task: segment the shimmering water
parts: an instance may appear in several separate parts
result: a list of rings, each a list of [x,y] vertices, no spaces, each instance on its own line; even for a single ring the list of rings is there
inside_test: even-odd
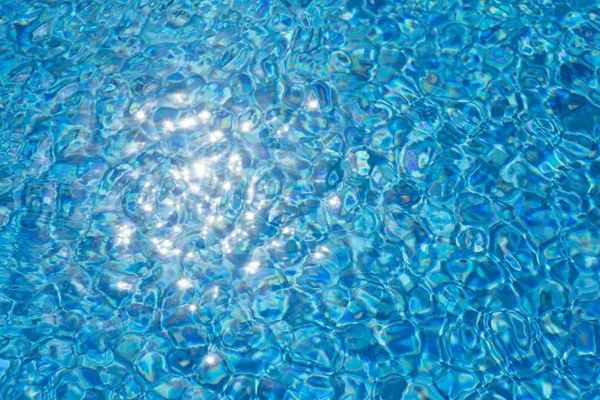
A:
[[[263,0],[1,0],[0,11],[0,399],[600,399],[600,280],[600,10],[595,1]]]

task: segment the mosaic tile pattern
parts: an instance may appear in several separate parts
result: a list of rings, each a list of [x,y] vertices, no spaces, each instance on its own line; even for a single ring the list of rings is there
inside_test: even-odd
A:
[[[0,399],[320,399],[600,399],[600,152],[600,9],[595,1],[277,0],[1,0],[0,5]]]

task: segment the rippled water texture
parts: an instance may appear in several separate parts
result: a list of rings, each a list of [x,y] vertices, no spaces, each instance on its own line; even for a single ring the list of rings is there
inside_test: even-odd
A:
[[[309,399],[600,399],[600,155],[600,10],[595,1],[261,0],[1,0],[0,17],[0,399]]]

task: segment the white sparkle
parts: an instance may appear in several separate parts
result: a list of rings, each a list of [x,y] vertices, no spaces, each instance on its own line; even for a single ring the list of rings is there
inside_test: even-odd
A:
[[[211,118],[211,114],[210,111],[206,110],[202,110],[198,115],[198,116],[202,121],[206,121],[210,119]]]
[[[193,168],[194,166],[194,171],[197,177],[204,177],[206,174],[207,170],[205,162],[199,161],[195,163],[194,162]]]
[[[315,99],[311,100],[310,100],[308,104],[308,108],[312,110],[316,110],[319,106],[319,101]]]
[[[218,361],[217,357],[214,354],[210,353],[204,358],[205,363],[210,366],[215,365]]]
[[[130,239],[135,230],[135,229],[127,225],[123,225],[119,227],[119,232],[117,236],[117,244],[127,245],[130,244]]]
[[[192,313],[193,312],[197,310],[197,306],[195,304],[191,304],[190,306],[189,304],[189,309]]]
[[[215,286],[213,290],[213,298],[217,298],[219,294],[219,287],[217,286]]]
[[[170,120],[165,120],[163,123],[164,129],[169,132],[174,131],[175,129],[175,124]]]
[[[225,182],[223,185],[223,189],[227,191],[231,189],[232,185],[231,182]]]
[[[248,121],[246,121],[241,124],[240,128],[242,132],[249,132],[251,129],[251,123]]]
[[[191,287],[192,287],[192,283],[189,279],[183,278],[178,281],[177,280],[177,285],[180,289],[185,290]]]
[[[248,263],[245,268],[246,271],[252,274],[256,273],[260,265],[261,264],[257,261],[253,261],[249,263]]]
[[[138,110],[134,115],[134,117],[137,121],[142,122],[144,122],[146,119],[146,115],[142,110]]]
[[[147,212],[151,212],[153,209],[152,205],[150,204],[144,204],[142,207],[143,210]]]
[[[209,137],[210,141],[214,143],[223,137],[223,135],[222,131],[218,130],[210,133]]]
[[[340,201],[341,203],[339,196],[335,195],[336,196],[332,196],[329,200],[328,198],[328,204],[333,207],[340,205]]]
[[[188,180],[189,180],[190,176],[190,172],[188,168],[183,168],[181,172],[183,179]]]
[[[174,95],[174,99],[176,103],[181,104],[185,103],[186,99],[187,96],[183,93],[177,93]]]
[[[182,119],[179,123],[179,127],[184,129],[188,129],[193,128],[196,124],[197,122],[195,118],[191,117],[189,117]]]
[[[173,177],[178,180],[180,180],[182,177],[181,172],[180,172],[176,170],[171,170],[170,172]]]
[[[132,285],[128,283],[123,281],[119,281],[117,284],[117,288],[121,290],[130,290],[132,289]]]

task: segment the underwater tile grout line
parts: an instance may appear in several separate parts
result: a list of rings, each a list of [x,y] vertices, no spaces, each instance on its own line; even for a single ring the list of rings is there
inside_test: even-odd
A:
[[[600,399],[600,209],[600,110],[599,83],[600,6],[593,1],[534,2],[417,0],[105,0],[2,0],[0,8],[0,399],[230,399],[234,400],[587,399]]]

